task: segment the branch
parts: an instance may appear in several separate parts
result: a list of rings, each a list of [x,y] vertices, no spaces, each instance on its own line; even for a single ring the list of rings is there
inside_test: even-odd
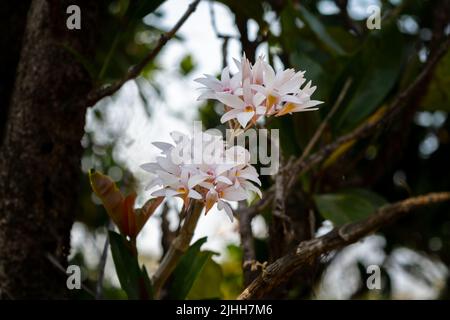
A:
[[[167,217],[169,210],[167,203],[164,203],[164,205],[161,214],[161,230],[162,232],[161,243],[163,250],[163,254],[167,253],[170,247],[170,246],[174,239],[176,234],[174,231],[170,230],[170,227],[169,222]]]
[[[251,225],[252,219],[253,217],[249,211],[243,210],[239,215],[239,231],[241,243],[243,250],[243,254],[242,261],[244,281],[244,286],[248,285],[256,278],[257,274],[252,268],[251,265],[256,259],[256,256],[254,244],[254,240]]]
[[[236,210],[235,210],[234,214],[237,218],[245,214],[249,215],[251,219],[255,216],[260,212],[268,208],[274,198],[274,195],[275,185],[272,185],[263,195],[263,197],[257,202],[253,205],[249,207],[240,208]]]
[[[326,127],[330,120],[336,112],[345,97],[352,82],[350,77],[345,83],[335,103],[324,119],[319,126],[311,139],[305,148],[300,158],[299,162],[303,162],[304,160],[310,153],[319,139],[322,135]]]
[[[172,39],[177,32],[186,21],[193,12],[195,11],[200,0],[195,0],[189,5],[187,9],[183,15],[173,27],[171,30],[161,35],[156,45],[140,63],[134,66],[127,72],[123,78],[112,84],[108,86],[103,88],[99,88],[91,92],[88,96],[88,106],[91,106],[103,98],[111,95],[118,91],[123,85],[125,83],[130,80],[135,78],[139,75],[149,62],[153,60],[170,39]]]
[[[431,204],[450,200],[450,192],[443,192],[439,193],[432,193],[425,195],[411,198],[382,207],[366,219],[339,227],[320,237],[315,239],[301,242],[296,249],[292,250],[286,255],[280,258],[268,266],[240,295],[238,299],[242,300],[262,298],[269,291],[288,280],[291,274],[309,263],[321,255],[353,243],[374,232],[378,229],[392,222],[411,210]]]
[[[156,297],[158,296],[161,289],[174,270],[180,259],[187,250],[191,241],[196,226],[204,206],[200,203],[196,202],[191,204],[187,210],[186,217],[178,235],[172,243],[167,253],[164,257],[153,277],[153,283]]]

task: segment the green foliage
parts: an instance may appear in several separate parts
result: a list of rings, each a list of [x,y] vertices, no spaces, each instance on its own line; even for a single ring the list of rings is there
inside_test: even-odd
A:
[[[195,68],[195,63],[192,56],[193,55],[187,54],[188,55],[184,56],[180,62],[179,67],[181,74],[185,76],[192,72]]]
[[[189,247],[188,251],[184,254],[173,273],[173,279],[169,291],[169,299],[185,299],[188,295],[196,280],[202,273],[204,268],[211,259],[215,252],[207,251],[200,251],[201,246],[206,242],[207,238],[205,237],[198,240]],[[195,295],[203,295],[197,291],[192,294]],[[212,299],[217,297],[208,297]],[[211,271],[209,275],[211,277]],[[213,289],[213,293],[215,293]]]
[[[321,215],[326,219],[331,220],[336,227],[344,224],[362,219],[373,213],[378,208],[385,204],[386,202],[382,197],[368,190],[362,189],[350,189],[339,193],[315,195],[314,198],[316,205]]]
[[[196,279],[193,284],[186,298],[190,300],[211,299],[222,299],[221,285],[223,278],[223,274],[221,266],[212,259],[208,259],[205,264],[200,274]]]
[[[221,291],[223,294],[223,299],[235,299],[239,295],[242,290],[243,279],[242,264],[242,248],[238,246],[234,245],[228,245],[225,255],[225,258],[221,265],[223,272],[223,280],[221,284]]]
[[[353,83],[349,97],[345,102],[345,107],[341,109],[334,125],[338,128],[346,130],[353,128],[379,107],[395,84],[402,67],[403,57],[403,38],[399,32],[395,24],[390,23],[377,32],[371,32],[361,49],[356,54],[349,62],[336,85],[336,92],[342,91],[342,84],[346,79],[351,78]]]
[[[336,53],[340,55],[344,55],[345,53],[344,49],[340,45],[328,32],[326,28],[322,23],[316,16],[309,12],[309,10],[303,6],[300,8],[301,16],[308,25],[309,27],[321,42],[322,40],[326,46],[331,49]]]
[[[110,82],[122,77],[129,67],[138,63],[148,52],[163,31],[154,26],[148,25],[144,22],[143,18],[152,13],[165,1],[163,0],[117,0],[111,2],[106,8],[101,31],[103,35],[97,50],[97,54],[95,63],[97,71],[97,80],[101,82]],[[150,63],[143,71],[143,74],[148,74],[149,69],[157,68],[154,63]]]
[[[131,243],[121,235],[113,231],[109,231],[109,237],[111,245],[111,250],[115,267],[122,289],[126,292],[129,299],[143,299],[145,300],[153,298],[153,288],[145,267],[140,268],[137,258],[132,252]]]

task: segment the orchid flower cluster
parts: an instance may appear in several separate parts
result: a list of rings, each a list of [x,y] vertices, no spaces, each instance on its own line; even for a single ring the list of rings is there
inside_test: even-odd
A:
[[[232,222],[233,216],[231,207],[228,201],[240,201],[248,199],[254,192],[261,197],[261,193],[257,185],[261,185],[256,169],[250,163],[250,154],[245,148],[238,146],[227,147],[221,136],[202,132],[194,134],[192,138],[187,135],[177,132],[172,132],[171,136],[175,144],[160,142],[152,143],[160,149],[162,154],[156,158],[155,162],[143,164],[141,168],[157,176],[146,188],[152,188],[158,185],[163,187],[152,193],[152,196],[163,197],[180,197],[183,201],[186,209],[191,200],[204,201],[206,213],[216,204],[219,210],[224,210]]]
[[[256,170],[250,163],[250,154],[244,147],[238,146],[227,147],[221,136],[200,132],[191,137],[177,132],[171,132],[174,144],[159,142],[152,143],[163,153],[154,162],[144,164],[140,167],[156,176],[147,189],[157,186],[162,187],[153,192],[151,196],[162,197],[179,197],[183,200],[185,210],[192,200],[203,202],[207,213],[215,204],[219,210],[224,210],[233,221],[233,214],[229,201],[240,201],[249,199],[254,192],[261,197],[260,188],[261,184]],[[305,85],[304,71],[297,72],[293,69],[282,70],[277,72],[260,56],[253,66],[244,55],[240,61],[235,60],[238,71],[232,76],[228,67],[224,68],[219,79],[209,75],[195,80],[205,86],[199,99],[215,99],[225,104],[225,112],[220,119],[222,123],[230,121],[234,130],[241,127],[245,130],[254,125],[260,117],[278,116],[299,112],[317,110],[316,106],[323,102],[310,99],[316,88],[310,81]]]
[[[224,68],[219,79],[211,75],[204,75],[205,77],[194,80],[204,85],[204,92],[199,96],[198,100],[209,99],[217,100],[225,105],[225,112],[220,119],[222,123],[236,119],[240,126],[245,129],[255,124],[258,119],[263,116],[280,116],[292,113],[317,110],[316,106],[323,102],[310,99],[317,86],[311,86],[311,80],[305,85],[304,71],[297,72],[293,69],[282,70],[277,72],[260,56],[253,66],[244,54],[241,61],[235,60],[238,71],[235,75],[230,75],[229,67]]]

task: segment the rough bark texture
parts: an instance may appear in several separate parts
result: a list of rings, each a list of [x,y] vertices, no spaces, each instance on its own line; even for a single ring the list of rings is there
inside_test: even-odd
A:
[[[91,82],[87,73],[67,46],[88,59],[94,44],[93,37],[97,1],[33,0],[28,13],[28,18],[21,23],[26,24],[19,62],[0,151],[0,298],[63,298],[67,292],[65,275],[49,262],[48,255],[54,256],[63,266],[67,264],[67,256],[70,245],[70,229],[73,222],[81,150],[80,139],[83,133],[85,110],[85,98],[91,87]],[[67,30],[66,25],[66,7],[72,4],[79,5],[82,13],[81,30]]]
[[[8,109],[15,78],[15,74],[19,58],[22,41],[27,13],[30,5],[31,0],[24,0],[16,3],[9,1],[4,1],[0,2],[0,24],[3,30],[7,30],[7,32],[1,32],[0,36],[0,60],[0,142],[3,137]]]

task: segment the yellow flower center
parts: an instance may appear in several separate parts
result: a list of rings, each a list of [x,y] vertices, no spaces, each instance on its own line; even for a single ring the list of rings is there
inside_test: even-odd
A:
[[[183,194],[187,192],[187,189],[184,187],[180,187],[176,190],[178,193],[182,193]]]
[[[245,107],[244,110],[246,112],[250,112],[254,111],[253,107],[249,105]]]
[[[266,106],[267,108],[271,108],[273,105],[277,103],[278,99],[276,96],[270,95],[267,98],[266,102]]]

